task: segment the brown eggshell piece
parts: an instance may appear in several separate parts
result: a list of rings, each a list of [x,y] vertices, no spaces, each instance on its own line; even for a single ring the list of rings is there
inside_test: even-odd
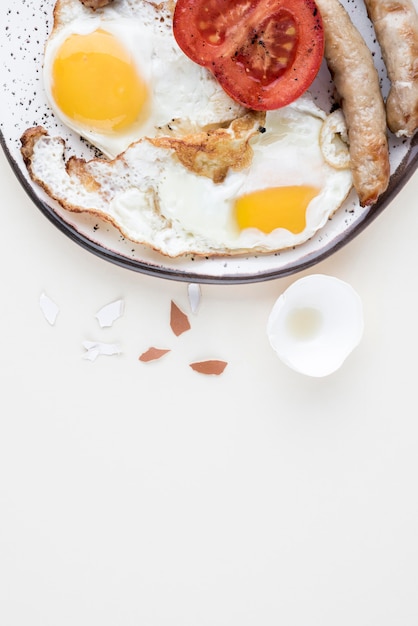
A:
[[[149,349],[140,355],[138,360],[142,362],[148,362],[156,360],[160,358],[166,354],[171,351],[168,349],[161,349],[154,347],[150,347]]]
[[[171,300],[170,324],[173,331],[176,336],[178,336],[187,331],[191,328],[189,320],[186,314]]]
[[[196,372],[208,375],[218,375],[222,374],[227,365],[227,362],[220,360],[208,360],[204,361],[192,363],[191,362],[190,367]]]

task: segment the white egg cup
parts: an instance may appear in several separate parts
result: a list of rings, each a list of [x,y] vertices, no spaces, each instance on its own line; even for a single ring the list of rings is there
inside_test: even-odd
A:
[[[360,342],[364,328],[363,309],[361,299],[357,293],[348,283],[328,275],[314,274],[295,281],[277,300],[270,314],[267,327],[268,338],[272,347],[282,362],[299,373],[314,377],[324,377],[339,369],[347,357]]]

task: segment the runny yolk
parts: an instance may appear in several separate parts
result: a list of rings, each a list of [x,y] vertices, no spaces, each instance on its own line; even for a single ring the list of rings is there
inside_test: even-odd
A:
[[[267,234],[278,228],[283,228],[295,234],[302,232],[306,225],[306,210],[310,202],[319,192],[317,188],[310,186],[285,186],[281,187],[269,188],[247,194],[237,199],[235,203],[236,216],[240,229],[249,228],[256,228]]]
[[[52,93],[58,107],[68,117],[95,130],[109,132],[122,130],[127,128],[140,118],[147,100],[147,86],[139,75],[129,52],[112,34],[99,29],[87,35],[74,34],[67,38],[59,49],[53,65],[52,76]]]

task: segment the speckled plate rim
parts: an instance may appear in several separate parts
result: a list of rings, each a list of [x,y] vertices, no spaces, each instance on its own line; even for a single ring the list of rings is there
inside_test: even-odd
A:
[[[329,257],[349,243],[370,225],[388,206],[412,176],[418,167],[418,133],[413,137],[407,155],[392,176],[388,188],[375,205],[367,212],[362,220],[354,223],[350,228],[319,251],[317,250],[277,270],[253,272],[247,274],[214,276],[207,274],[197,273],[160,266],[134,260],[107,249],[91,240],[66,221],[49,206],[38,197],[19,167],[8,148],[1,130],[0,131],[0,143],[7,159],[18,180],[29,197],[47,218],[64,234],[84,249],[104,260],[129,270],[151,276],[171,280],[187,282],[198,282],[204,284],[244,284],[268,281],[277,279],[301,272],[315,265]]]
[[[38,197],[20,169],[7,147],[3,134],[0,129],[0,142],[7,159],[24,190],[45,216],[64,234],[84,249],[107,261],[129,270],[151,276],[171,280],[187,282],[197,282],[205,284],[243,284],[267,281],[277,279],[301,272],[315,265],[329,257],[349,243],[374,221],[391,202],[412,176],[418,167],[418,134],[413,137],[408,153],[401,164],[392,176],[387,190],[373,207],[367,212],[362,220],[357,222],[327,246],[281,268],[277,270],[267,271],[237,275],[230,275],[226,274],[220,277],[215,277],[211,275],[178,270],[133,260],[109,250],[89,239],[67,222],[50,207]]]

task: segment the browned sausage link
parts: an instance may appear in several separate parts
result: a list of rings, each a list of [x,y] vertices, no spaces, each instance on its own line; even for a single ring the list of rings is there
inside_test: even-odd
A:
[[[387,123],[390,130],[398,136],[412,136],[418,128],[418,16],[412,0],[365,0],[366,7],[370,18],[373,22],[377,38],[381,47],[383,57],[391,84],[391,88],[386,103]]]
[[[353,184],[358,194],[362,206],[374,204],[387,187],[390,173],[385,108],[379,85],[378,75],[373,63],[371,52],[346,11],[338,0],[315,0],[322,15],[325,37],[325,57],[337,91],[341,99],[341,105],[347,123]]]

